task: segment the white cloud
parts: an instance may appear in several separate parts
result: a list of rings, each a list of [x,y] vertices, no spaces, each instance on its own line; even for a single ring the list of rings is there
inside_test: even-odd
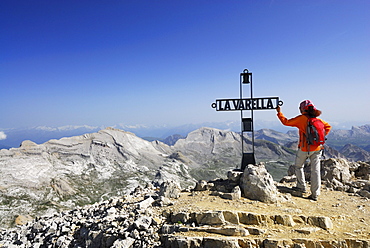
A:
[[[0,140],[3,140],[7,138],[7,136],[4,132],[0,131]]]

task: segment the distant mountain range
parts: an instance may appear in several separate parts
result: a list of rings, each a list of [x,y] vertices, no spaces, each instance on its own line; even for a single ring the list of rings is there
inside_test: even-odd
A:
[[[87,133],[98,132],[106,127],[94,127],[86,125],[82,126],[65,126],[56,128],[43,126],[31,128],[17,129],[0,129],[6,135],[6,139],[0,140],[0,149],[8,149],[12,147],[19,147],[24,140],[31,140],[37,144],[41,144],[50,140],[81,135]],[[169,145],[174,145],[178,139],[183,139],[191,132],[204,126],[225,130],[238,132],[240,129],[240,122],[229,121],[228,122],[191,124],[174,127],[162,126],[128,125],[118,125],[114,127],[133,133],[139,137],[149,141],[159,140]],[[354,126],[349,130],[345,130],[333,129],[328,136],[327,145],[339,152],[343,156],[350,160],[365,160],[369,157],[370,149],[370,124],[360,126]],[[285,133],[269,129],[261,129],[255,132],[255,139],[266,140],[292,149],[296,149],[296,143],[298,139],[298,132],[295,130],[291,130]]]

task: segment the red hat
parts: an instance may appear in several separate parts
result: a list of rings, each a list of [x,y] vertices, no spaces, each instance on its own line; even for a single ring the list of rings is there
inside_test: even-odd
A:
[[[315,111],[316,109],[313,103],[309,100],[305,100],[300,103],[300,108],[304,110],[308,110],[308,107],[311,106],[312,106]]]

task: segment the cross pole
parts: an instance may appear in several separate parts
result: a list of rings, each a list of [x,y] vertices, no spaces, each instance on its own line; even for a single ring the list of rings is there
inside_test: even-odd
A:
[[[254,122],[253,110],[268,110],[275,109],[279,106],[283,105],[283,102],[277,97],[253,98],[252,77],[252,73],[247,70],[249,69],[244,69],[242,73],[240,73],[240,97],[237,99],[217,99],[213,104],[212,102],[211,107],[216,109],[216,111],[240,111],[241,117],[241,134],[242,154],[241,171],[244,171],[248,164],[256,164],[255,158],[254,135],[254,127],[253,120]],[[244,132],[250,132],[252,139],[252,152],[244,152]],[[243,85],[250,85],[250,98],[243,98]],[[245,114],[249,112],[249,116]]]

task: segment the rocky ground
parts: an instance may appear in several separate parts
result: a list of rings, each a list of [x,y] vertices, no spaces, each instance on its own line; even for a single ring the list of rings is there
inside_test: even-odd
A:
[[[293,185],[285,183],[278,183],[278,201],[274,203],[266,203],[245,198],[233,199],[225,199],[211,190],[180,192],[177,186],[156,188],[149,186],[145,188],[139,188],[126,197],[117,198],[63,213],[37,218],[14,229],[0,230],[0,247],[158,247],[262,247],[368,247],[370,243],[370,199],[349,193],[323,188],[322,194],[317,202],[305,198],[306,195],[297,196],[288,189]],[[238,222],[230,223],[231,218],[224,213],[249,213],[261,221],[256,223],[243,224],[241,214]],[[222,213],[225,217],[220,224],[215,214],[209,219],[199,220],[205,213]],[[315,217],[326,218],[330,223],[308,223],[301,220]],[[277,215],[283,218],[290,217],[286,220],[277,221]],[[320,242],[327,246],[317,246],[316,242]],[[189,218],[181,217],[185,213]]]
[[[298,238],[327,240],[332,239],[344,240],[349,238],[368,239],[370,236],[370,199],[343,192],[335,191],[324,188],[318,202],[304,198],[309,195],[298,196],[294,196],[288,193],[281,193],[278,202],[274,203],[266,203],[258,201],[254,201],[243,197],[237,200],[228,200],[214,195],[209,191],[201,191],[190,193],[181,193],[181,197],[174,201],[174,205],[166,207],[166,210],[162,210],[176,213],[181,212],[192,212],[221,211],[250,212],[255,214],[272,216],[281,215],[286,215],[297,216],[316,216],[327,217],[332,220],[332,228],[325,230],[320,228],[304,233],[296,231],[310,226],[304,223],[297,223],[293,226],[278,225],[265,223],[260,227],[267,231],[257,238],[289,239]],[[293,186],[289,184],[278,184],[278,188],[285,192],[287,188]],[[183,235],[198,235],[200,233],[190,232]]]
[[[227,173],[227,179],[217,179],[210,181],[199,181],[194,188],[181,189],[177,182],[167,181],[160,185],[148,183],[145,187],[138,187],[129,194],[64,212],[55,213],[42,217],[18,216],[15,221],[18,227],[10,229],[0,229],[0,247],[116,247],[125,248],[138,247],[171,248],[266,248],[278,247],[289,248],[326,247],[361,248],[370,247],[370,198],[369,163],[349,163],[344,160],[329,159],[322,162],[323,185],[321,194],[317,202],[307,199],[308,193],[303,194],[291,189],[295,185],[294,177],[287,177],[279,183],[274,182],[271,175],[267,172],[263,163],[256,165],[248,165],[244,171],[233,170]]]
[[[339,159],[323,160],[321,169],[323,182],[321,194],[318,201],[308,200],[309,192],[303,194],[292,189],[295,184],[295,176],[287,176],[279,183],[273,182],[263,165],[248,165],[244,172],[230,171],[227,180],[216,180],[206,183],[199,182],[195,189],[204,191],[195,191],[190,194],[183,194],[167,212],[171,212],[171,222],[176,225],[175,234],[170,233],[164,236],[165,247],[224,247],[241,248],[262,247],[266,248],[275,247],[332,247],[361,248],[370,246],[370,223],[368,217],[370,213],[369,170],[369,163],[352,163]],[[217,190],[217,193],[207,191],[206,189]],[[245,195],[244,199],[238,195]],[[229,190],[234,187],[233,191]]]

